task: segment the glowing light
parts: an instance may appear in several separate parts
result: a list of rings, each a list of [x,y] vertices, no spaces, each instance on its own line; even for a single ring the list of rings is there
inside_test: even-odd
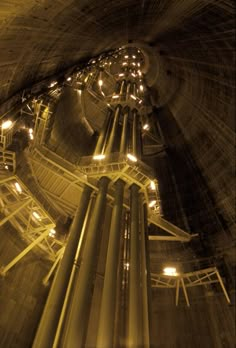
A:
[[[140,91],[143,91],[144,89],[143,85],[140,85],[139,87]]]
[[[32,214],[36,219],[40,221],[41,219],[40,215],[36,212],[34,211]]]
[[[69,77],[68,76],[67,81],[71,81],[72,79],[73,78]]]
[[[134,55],[131,57],[134,59],[136,59],[136,56]]]
[[[98,82],[98,85],[101,87],[103,84],[103,80],[100,79]]]
[[[175,267],[166,267],[163,269],[163,273],[168,276],[178,276],[178,274]]]
[[[138,64],[136,65],[140,67],[140,63],[136,63]]]
[[[49,236],[53,238],[55,237],[56,233],[57,232],[53,229],[50,229]]]
[[[119,95],[115,95],[111,97],[114,99],[119,98]]]
[[[127,55],[125,55],[124,58],[126,58],[126,59],[130,57]]]
[[[4,167],[7,171],[9,168],[6,164]]]
[[[1,129],[8,129],[12,126],[13,122],[10,120],[6,120],[8,121],[3,122],[1,127],[3,128]]]
[[[156,203],[156,200],[154,200],[150,202],[149,205],[150,208],[154,207]]]
[[[120,77],[125,75],[123,74],[125,73],[121,73],[117,76],[121,76]]]
[[[140,70],[138,70],[138,75],[141,76],[142,76],[142,74]]]
[[[135,77],[136,77],[136,74],[135,73],[131,73],[132,76]]]
[[[97,62],[95,61],[94,59],[92,62],[93,64]]]
[[[147,124],[146,123],[143,127],[144,130],[148,130],[149,129],[149,125]]]
[[[150,188],[153,190],[157,189],[156,188],[155,182],[153,181],[151,181],[150,184]]]
[[[139,104],[143,103],[142,102],[142,100],[139,100]]]
[[[130,95],[131,98],[135,100],[137,99],[134,95]]]
[[[137,162],[137,160],[136,156],[133,155],[129,153],[127,154],[127,158],[134,162]]]
[[[128,263],[124,263],[124,268],[125,270],[129,270],[129,268],[130,264],[127,262]]]
[[[18,182],[17,182],[14,184],[16,189],[19,193],[22,193],[22,189]]]
[[[131,64],[134,66],[136,66],[136,63],[134,62]]]
[[[34,138],[33,134],[29,134],[30,139],[33,140]]]
[[[49,86],[49,88],[53,87],[59,82],[56,81],[55,81],[51,82],[51,84]]]
[[[94,155],[93,158],[95,160],[101,160],[105,158],[105,155],[104,154],[100,154],[98,155]]]
[[[31,127],[29,130],[29,134],[32,134],[33,133],[33,129]]]
[[[124,66],[128,64],[127,62],[123,62],[122,65]]]

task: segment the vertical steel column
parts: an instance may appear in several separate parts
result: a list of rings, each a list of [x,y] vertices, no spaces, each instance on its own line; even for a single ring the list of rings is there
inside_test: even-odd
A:
[[[133,184],[130,189],[131,193],[131,215],[130,238],[130,249],[129,282],[129,292],[128,315],[128,348],[136,348],[142,346],[139,338],[141,329],[140,320],[141,313],[140,298],[139,294],[140,290],[140,277],[139,254],[140,250],[139,249],[139,188],[137,185]]]
[[[121,96],[125,94],[126,81],[124,80],[122,80],[120,88],[120,92],[119,93]]]
[[[132,110],[133,117],[132,132],[132,154],[137,157],[139,155],[138,142],[138,114],[136,109]]]
[[[117,274],[119,258],[119,249],[121,232],[122,208],[123,204],[124,182],[120,180],[118,180],[115,185],[116,187],[114,204],[110,228],[110,232],[107,255],[105,271],[104,285],[103,289],[101,307],[97,340],[96,348],[111,348],[113,345],[115,317],[116,302]]]
[[[146,229],[147,228],[146,224],[146,220],[144,215],[144,211],[145,207],[142,202],[143,194],[141,194],[140,197],[140,214],[141,236],[140,240],[141,246],[141,272],[142,294],[142,324],[143,344],[143,348],[147,348],[150,347],[150,340],[149,333],[150,329],[149,322],[149,317],[148,296],[148,278],[147,280],[148,274],[147,265],[146,244],[146,240],[145,236],[147,232]]]
[[[94,273],[94,264],[96,260],[95,256],[101,233],[100,225],[102,217],[103,217],[106,204],[106,196],[109,179],[106,177],[101,177],[99,184],[99,189],[95,204],[93,213],[88,227],[86,240],[83,253],[80,269],[75,281],[73,296],[71,303],[71,311],[68,315],[65,325],[65,333],[62,345],[59,347],[74,348],[82,348],[84,345],[84,341],[86,336],[87,324],[89,312],[91,296],[91,290]]]
[[[130,96],[131,88],[131,83],[129,82],[127,83],[126,96],[127,101],[129,97]]]
[[[112,153],[113,146],[117,135],[117,131],[119,120],[121,110],[121,106],[119,105],[117,105],[115,110],[115,114],[114,116],[112,128],[110,134],[108,141],[108,142],[107,146],[105,150],[105,154],[108,155]]]
[[[120,146],[120,153],[122,154],[126,154],[127,148],[127,144],[128,128],[128,124],[129,108],[125,113],[123,119],[122,132]]]
[[[107,130],[109,126],[111,116],[109,111],[108,113],[105,120],[101,130],[101,132],[98,138],[98,139],[94,153],[94,155],[97,155],[102,154],[104,146],[104,143],[106,138]]]
[[[34,341],[33,348],[51,348],[52,346],[63,304],[75,256],[80,236],[89,202],[91,193],[91,187],[85,186],[71,227],[69,237],[65,251],[51,287],[45,307],[36,336]]]

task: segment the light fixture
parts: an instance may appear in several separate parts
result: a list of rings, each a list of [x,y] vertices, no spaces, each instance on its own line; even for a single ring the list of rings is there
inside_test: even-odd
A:
[[[130,57],[127,55],[125,55],[124,58],[126,58],[126,59]]]
[[[51,82],[51,84],[49,86],[49,88],[53,87],[59,82],[56,81],[55,81]]]
[[[117,75],[121,77],[124,76],[124,73],[120,73],[121,74]]]
[[[134,162],[137,162],[137,160],[136,156],[133,155],[129,153],[127,154],[127,158]]]
[[[153,180],[152,182],[151,180],[150,185],[151,190],[155,190],[156,188],[155,182]]]
[[[131,64],[134,66],[136,66],[136,63],[134,62]]]
[[[101,160],[105,158],[105,155],[104,154],[100,154],[98,155],[94,155],[93,158],[95,160]]]
[[[131,57],[134,59],[136,59],[136,56],[134,55]]]
[[[115,95],[111,97],[114,99],[119,98],[119,95]]]
[[[156,202],[156,200],[152,200],[149,204],[150,209],[151,208],[155,206]]]
[[[103,85],[103,80],[99,79],[98,84],[100,87]]]
[[[54,238],[56,233],[57,232],[53,229],[50,229],[49,234],[50,237]]]
[[[30,132],[29,136],[32,141],[34,138],[33,134],[31,133]]]
[[[3,122],[1,127],[3,128],[1,129],[5,129],[3,130],[8,129],[12,126],[13,122],[10,120],[6,120],[8,121]]]
[[[130,97],[135,100],[138,99],[132,94],[131,93]]]
[[[9,168],[6,164],[4,167],[7,171]]]
[[[32,214],[36,219],[40,221],[41,219],[40,215],[36,212],[34,211]]]
[[[29,134],[32,134],[33,133],[33,129],[31,127],[29,130]]]
[[[140,91],[143,91],[144,90],[143,85],[140,85],[139,87]]]
[[[140,70],[138,70],[138,75],[141,76],[142,76],[142,74]]]
[[[136,77],[136,74],[135,73],[131,73],[132,76],[135,77]]]
[[[140,63],[136,63],[138,64],[136,65],[140,67]]]
[[[17,181],[14,185],[15,187],[18,192],[18,193],[22,193],[22,189],[18,182]]]
[[[144,130],[148,130],[149,129],[149,125],[147,123],[145,124],[144,124],[143,128]]]
[[[165,267],[163,270],[164,275],[171,276],[178,276],[178,274],[175,267]]]
[[[127,62],[123,62],[122,64],[123,66],[127,65]]]
[[[69,77],[68,76],[67,81],[71,81],[71,79],[73,78]]]

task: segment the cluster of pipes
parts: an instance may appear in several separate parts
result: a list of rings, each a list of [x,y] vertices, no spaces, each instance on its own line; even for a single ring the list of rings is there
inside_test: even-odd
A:
[[[79,348],[86,347],[88,336],[94,335],[95,348],[102,348],[123,347],[127,348],[150,347],[150,282],[148,260],[147,207],[139,187],[136,183],[128,187],[127,183],[121,180],[114,182],[104,174],[99,181],[96,193],[91,187],[85,185],[70,229],[67,243],[64,254],[54,278],[35,338],[33,348]],[[123,154],[130,152],[139,159],[141,154],[140,127],[140,122],[138,110],[127,105],[116,104],[112,115],[109,111],[98,140],[94,155],[110,155],[116,150]],[[94,286],[96,276],[99,251],[103,239],[105,213],[108,209],[107,194],[110,187],[113,191],[113,203],[108,233],[104,271],[103,285],[99,292]],[[96,327],[97,332],[88,332],[88,323],[90,319],[97,320]],[[95,311],[92,307],[92,299],[95,295],[100,299],[100,304]],[[120,85],[121,92],[124,93],[124,89],[130,93],[127,87],[132,85],[123,81]],[[129,209],[124,208],[124,195],[129,196],[130,205]]]

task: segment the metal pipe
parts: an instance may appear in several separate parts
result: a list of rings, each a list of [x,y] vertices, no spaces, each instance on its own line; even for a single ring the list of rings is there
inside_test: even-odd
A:
[[[141,194],[140,197],[140,212],[141,236],[140,240],[141,246],[141,272],[142,294],[142,308],[143,330],[142,329],[143,336],[143,346],[144,348],[148,348],[150,346],[149,327],[149,318],[148,297],[148,293],[147,264],[146,245],[145,236],[146,232],[146,228],[144,214],[144,210],[145,208],[142,203],[143,194]]]
[[[121,106],[119,104],[117,107],[116,105],[115,113],[113,121],[112,127],[108,141],[107,148],[106,146],[105,153],[106,155],[110,155],[112,152],[114,143],[117,136],[117,131],[119,120],[121,110]]]
[[[135,109],[132,111],[133,115],[132,133],[132,154],[137,157],[138,153],[139,153],[138,148],[138,117],[137,110]]]
[[[130,189],[131,199],[131,215],[130,238],[130,253],[129,276],[129,292],[128,315],[128,348],[135,348],[139,347],[141,343],[139,337],[141,329],[140,320],[140,289],[140,278],[139,255],[139,196],[139,188],[137,185],[133,184]]]
[[[124,181],[118,180],[115,185],[116,187],[114,204],[112,214],[110,229],[110,234],[109,238],[107,255],[105,271],[104,284],[103,289],[98,331],[97,341],[96,348],[111,348],[113,344],[114,332],[115,318],[116,300],[117,278],[117,274],[119,259],[119,249],[121,232],[122,209],[123,201],[124,185]]]
[[[73,296],[71,300],[71,310],[67,317],[65,324],[64,339],[60,346],[60,347],[81,348],[83,347],[86,334],[91,297],[91,292],[93,281],[97,247],[100,239],[101,231],[100,225],[104,212],[106,204],[106,197],[109,180],[107,177],[101,177],[99,184],[99,190],[96,199],[93,213],[88,227],[86,239],[84,247],[80,269],[75,278]]]
[[[123,79],[120,86],[120,90],[119,94],[121,95],[125,94],[126,81],[124,80]]]
[[[125,113],[123,119],[122,132],[121,136],[120,149],[120,153],[122,154],[126,154],[127,150],[127,144],[128,128],[128,124],[129,108]]]
[[[108,113],[105,120],[103,125],[99,136],[98,139],[94,153],[94,155],[98,155],[103,153],[102,152],[103,149],[106,136],[108,127],[109,127],[110,118],[111,118],[110,112],[108,112]]]
[[[51,348],[52,346],[63,304],[75,256],[80,236],[88,206],[92,189],[87,186],[85,186],[71,227],[67,244],[63,257],[58,269],[51,287],[45,307],[35,339],[33,344],[33,348]]]

